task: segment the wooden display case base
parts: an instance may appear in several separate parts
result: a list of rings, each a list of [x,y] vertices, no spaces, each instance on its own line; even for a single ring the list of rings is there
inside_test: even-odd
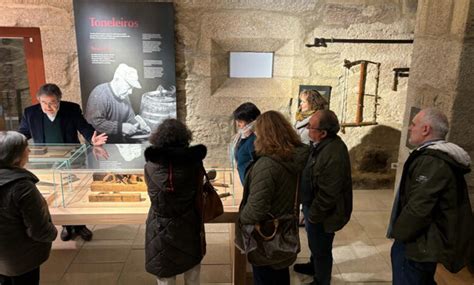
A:
[[[90,188],[92,192],[147,192],[147,188],[145,183],[143,182],[139,182],[135,184],[114,183],[110,182],[94,181],[91,184]]]
[[[96,194],[91,194],[88,196],[89,200],[89,202],[140,202],[141,200],[141,194],[139,193],[98,193]]]

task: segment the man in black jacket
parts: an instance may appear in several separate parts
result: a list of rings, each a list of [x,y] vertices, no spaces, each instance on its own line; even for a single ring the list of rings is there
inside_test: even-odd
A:
[[[428,108],[420,111],[413,119],[409,127],[409,142],[418,147],[410,155],[404,165],[399,188],[395,199],[388,231],[388,238],[395,238],[391,251],[391,256],[393,276],[393,284],[436,284],[434,279],[437,263],[442,263],[450,272],[458,272],[466,263],[468,258],[468,246],[472,237],[473,223],[473,218],[464,174],[470,172],[470,156],[457,145],[444,141],[449,129],[447,117],[436,109]]]
[[[312,275],[314,280],[312,284],[330,285],[333,258],[332,253],[332,246],[335,232],[343,228],[345,224],[349,221],[352,210],[352,191],[351,168],[348,150],[345,144],[337,134],[340,128],[337,116],[331,110],[319,110],[311,117],[307,126],[312,144],[312,150],[302,176],[301,185],[301,201],[305,218],[305,225],[308,237],[308,244],[311,251],[311,259],[309,263],[295,265],[294,270],[300,273]]]
[[[58,86],[54,84],[46,84],[41,86],[37,94],[38,104],[26,108],[18,131],[27,137],[27,139],[33,138],[34,143],[71,144],[76,144],[80,143],[78,136],[79,131],[86,140],[95,146],[103,145],[107,140],[107,136],[105,133],[97,135],[94,129],[84,118],[79,105],[75,103],[65,101],[61,101],[62,93]],[[64,226],[61,235],[61,240],[66,241],[71,240],[74,234],[79,234],[84,240],[88,241],[92,239],[92,232],[83,225],[76,226]]]

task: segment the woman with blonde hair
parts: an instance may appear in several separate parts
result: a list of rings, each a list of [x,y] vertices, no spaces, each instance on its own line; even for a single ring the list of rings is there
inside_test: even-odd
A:
[[[308,129],[305,127],[308,125],[309,119],[316,111],[328,108],[328,103],[326,99],[316,90],[303,90],[299,95],[300,103],[299,107],[295,117],[296,121],[295,126],[296,131],[300,135],[302,142],[309,145],[310,141],[308,133]]]
[[[255,124],[255,131],[257,135],[255,146],[256,157],[251,165],[245,178],[243,199],[240,208],[239,219],[242,226],[263,223],[271,217],[277,218],[294,213],[298,177],[304,167],[309,152],[308,147],[304,145],[291,125],[282,114],[276,111],[268,111],[259,116]],[[297,253],[287,255],[283,258],[269,258],[258,249],[248,253],[248,260],[253,265],[254,284],[290,284],[288,267],[296,260]]]

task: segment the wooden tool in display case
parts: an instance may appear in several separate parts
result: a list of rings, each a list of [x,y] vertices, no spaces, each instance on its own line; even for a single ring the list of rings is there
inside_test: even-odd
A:
[[[39,145],[33,145],[31,146],[30,147],[30,157],[34,159],[37,158],[67,158],[71,156],[78,148],[78,146],[76,145],[53,145],[49,146]]]
[[[93,180],[90,187],[92,193],[89,196],[89,202],[138,202],[142,201],[141,193],[135,193],[138,192],[147,192],[147,188],[144,179],[143,175],[135,174],[114,174],[116,173],[99,174],[95,173],[93,176]],[[126,193],[128,192],[136,192],[134,193]]]

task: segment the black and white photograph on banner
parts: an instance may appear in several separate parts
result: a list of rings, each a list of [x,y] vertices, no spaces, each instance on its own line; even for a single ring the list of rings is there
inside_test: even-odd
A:
[[[172,3],[135,3],[74,0],[74,7],[78,52],[82,102],[86,120],[99,132],[109,134],[108,143],[141,143],[147,140],[154,129],[166,118],[176,118],[176,89],[174,39],[174,13]]]

